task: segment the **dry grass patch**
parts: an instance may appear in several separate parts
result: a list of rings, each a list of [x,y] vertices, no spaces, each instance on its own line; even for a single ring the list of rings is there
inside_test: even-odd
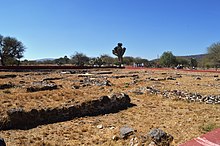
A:
[[[5,90],[0,90],[1,99],[0,102],[0,113],[2,114],[12,108],[17,108],[21,107],[26,110],[30,110],[33,108],[41,108],[58,107],[66,105],[70,105],[90,100],[101,96],[119,92],[124,92],[129,95],[133,103],[137,105],[131,108],[112,114],[101,115],[93,117],[89,117],[77,118],[69,121],[39,126],[35,128],[27,130],[14,130],[0,131],[0,136],[3,137],[8,145],[84,145],[128,145],[132,137],[126,140],[121,139],[117,141],[112,140],[112,137],[119,134],[120,127],[127,125],[138,131],[134,134],[138,137],[145,135],[153,128],[159,128],[174,136],[175,146],[179,144],[196,137],[210,130],[220,127],[220,105],[197,103],[189,103],[185,101],[173,100],[165,98],[160,95],[156,95],[145,92],[144,94],[138,95],[129,91],[142,87],[154,87],[161,91],[168,90],[180,90],[195,93],[199,93],[203,95],[219,95],[220,87],[220,81],[213,80],[215,74],[207,73],[193,73],[177,71],[157,71],[143,70],[139,71],[127,70],[113,70],[113,74],[109,75],[95,75],[95,77],[105,76],[112,84],[112,86],[81,86],[80,82],[85,77],[79,77],[75,74],[62,74],[54,72],[46,74],[34,73],[16,73],[18,76],[12,79],[0,79],[0,84],[11,82],[19,86]],[[26,88],[32,84],[32,82],[42,80],[49,77],[63,77],[59,80],[53,80],[54,84],[63,85],[59,89],[51,91],[42,91],[34,93],[27,93]],[[171,76],[177,80],[150,81],[146,78],[165,78]],[[139,75],[139,78],[128,77],[116,79],[111,77],[117,75],[133,75],[131,74]],[[79,85],[80,89],[73,89],[72,85]],[[103,126],[102,130],[96,127],[101,124]],[[202,80],[195,80],[198,75]],[[0,75],[9,73],[0,72]],[[26,82],[21,84],[20,81]],[[182,77],[178,77],[180,74]]]

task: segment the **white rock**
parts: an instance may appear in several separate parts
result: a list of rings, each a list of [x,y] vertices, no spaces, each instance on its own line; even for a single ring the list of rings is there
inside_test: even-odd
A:
[[[98,130],[99,129],[102,129],[103,127],[103,125],[101,124],[99,125],[97,125]]]
[[[117,141],[119,138],[117,135],[115,135],[112,137],[112,141],[113,140]]]

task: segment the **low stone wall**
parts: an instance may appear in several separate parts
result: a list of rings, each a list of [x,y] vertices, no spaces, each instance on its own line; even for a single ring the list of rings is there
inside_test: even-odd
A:
[[[66,107],[59,107],[51,109],[33,109],[30,111],[25,111],[22,109],[12,109],[7,112],[7,117],[5,121],[1,119],[0,124],[0,130],[17,129],[28,129],[36,127],[36,126],[46,124],[58,122],[70,120],[77,117],[90,116],[94,116],[102,114],[113,113],[127,108],[132,106],[133,104],[130,103],[130,99],[129,96],[123,93],[118,93],[120,94],[114,94],[110,96],[103,96],[98,99],[93,100],[70,106]]]
[[[220,104],[220,95],[202,95],[198,93],[189,93],[184,91],[176,90],[167,90],[161,91],[155,88],[149,87],[141,87],[134,90],[131,90],[129,91],[138,95],[145,94],[143,93],[147,92],[151,94],[155,94],[162,95],[162,96],[167,98],[174,99],[183,100],[189,102],[197,102],[209,104]]]
[[[6,83],[8,84],[0,84],[0,90],[9,89],[10,88],[14,88],[12,87],[16,86],[11,83]]]

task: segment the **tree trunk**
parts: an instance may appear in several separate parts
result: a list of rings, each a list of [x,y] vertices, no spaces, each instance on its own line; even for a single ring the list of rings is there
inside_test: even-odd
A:
[[[4,58],[1,54],[0,59],[1,57],[1,65],[4,66],[5,66],[5,63]]]

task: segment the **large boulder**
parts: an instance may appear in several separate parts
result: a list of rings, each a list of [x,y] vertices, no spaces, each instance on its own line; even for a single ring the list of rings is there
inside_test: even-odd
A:
[[[6,144],[3,138],[0,137],[0,146],[6,146]]]
[[[153,143],[157,146],[170,146],[173,140],[173,136],[169,134],[168,134],[162,130],[160,129],[152,129],[148,134],[148,135]]]

